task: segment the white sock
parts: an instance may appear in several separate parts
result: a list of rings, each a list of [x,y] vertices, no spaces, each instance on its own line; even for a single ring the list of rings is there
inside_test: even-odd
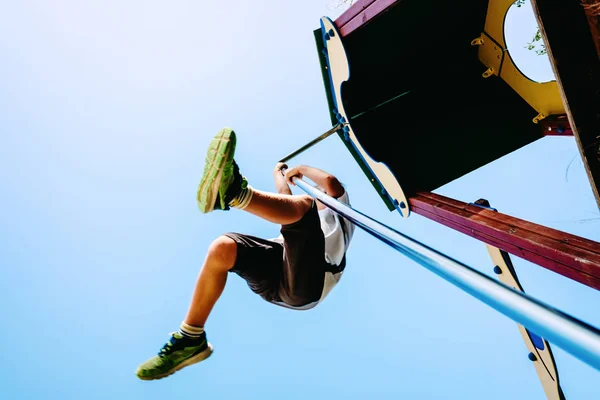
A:
[[[204,332],[204,327],[201,327],[189,325],[184,322],[182,322],[180,326],[180,332],[184,337],[193,338],[199,338]]]
[[[250,185],[248,185],[247,188],[243,189],[235,198],[230,201],[229,205],[232,207],[237,208],[242,210],[246,208],[250,203],[252,199],[254,191]]]

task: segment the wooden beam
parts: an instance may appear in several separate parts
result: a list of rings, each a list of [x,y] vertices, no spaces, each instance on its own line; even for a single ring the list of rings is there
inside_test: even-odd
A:
[[[597,29],[592,29],[586,10],[579,0],[532,0],[532,5],[556,78],[570,123],[599,208],[600,208],[600,60],[598,46]]]
[[[336,19],[335,24],[343,38],[355,30],[366,24],[399,0],[359,0],[346,11]]]
[[[560,115],[553,115],[544,119],[539,122],[540,127],[542,130],[542,134],[546,136],[573,136],[573,132],[570,126],[568,118],[566,114]]]
[[[600,291],[600,243],[516,218],[511,216],[429,192],[421,192],[408,199],[413,212],[442,224],[474,238],[588,286]]]

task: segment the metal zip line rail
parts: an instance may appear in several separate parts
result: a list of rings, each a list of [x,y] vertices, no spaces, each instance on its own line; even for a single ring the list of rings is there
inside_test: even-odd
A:
[[[301,189],[356,225],[442,278],[549,341],[596,369],[600,371],[600,330],[526,294],[515,290],[462,263],[447,256],[379,222],[327,195],[298,177],[292,180]]]

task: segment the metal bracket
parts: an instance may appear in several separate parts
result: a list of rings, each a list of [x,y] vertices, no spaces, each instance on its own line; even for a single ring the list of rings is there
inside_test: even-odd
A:
[[[536,117],[534,117],[532,121],[536,124],[547,117],[548,116],[543,113],[539,113]]]
[[[474,46],[479,46],[484,44],[484,40],[483,37],[479,37],[477,38],[476,38],[471,41],[471,45]]]
[[[498,210],[494,208],[491,207],[489,202],[485,199],[480,199],[475,202],[471,203],[468,203],[468,205],[470,205],[486,209],[489,209],[493,211],[498,212]]]
[[[490,67],[483,73],[482,72],[482,77],[484,78],[488,78],[495,74],[495,70],[494,69]]]

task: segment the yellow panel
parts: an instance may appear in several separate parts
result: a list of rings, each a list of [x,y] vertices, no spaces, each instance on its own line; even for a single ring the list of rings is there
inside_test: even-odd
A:
[[[532,116],[532,121],[536,123],[549,115],[564,114],[565,110],[556,81],[540,83],[531,80],[521,73],[511,58],[504,39],[504,26],[506,14],[515,0],[490,0],[488,6],[485,25],[485,32],[480,36],[484,43],[480,46],[478,57],[483,64],[488,67],[488,71],[482,71],[484,77],[489,77],[496,74],[508,84],[533,108],[538,112],[538,116]],[[498,51],[502,51],[503,55],[499,58]],[[498,60],[502,61],[499,65]]]
[[[515,65],[508,51],[506,51],[500,75],[501,78],[505,81],[529,104],[538,112],[547,116],[555,114],[565,114],[565,109],[560,94],[557,82],[555,81],[541,83],[533,81],[524,76]]]
[[[485,25],[485,32],[489,35],[505,49],[506,48],[506,44],[504,40],[504,22],[505,16],[511,6],[516,0],[490,0],[488,6],[488,7]]]

